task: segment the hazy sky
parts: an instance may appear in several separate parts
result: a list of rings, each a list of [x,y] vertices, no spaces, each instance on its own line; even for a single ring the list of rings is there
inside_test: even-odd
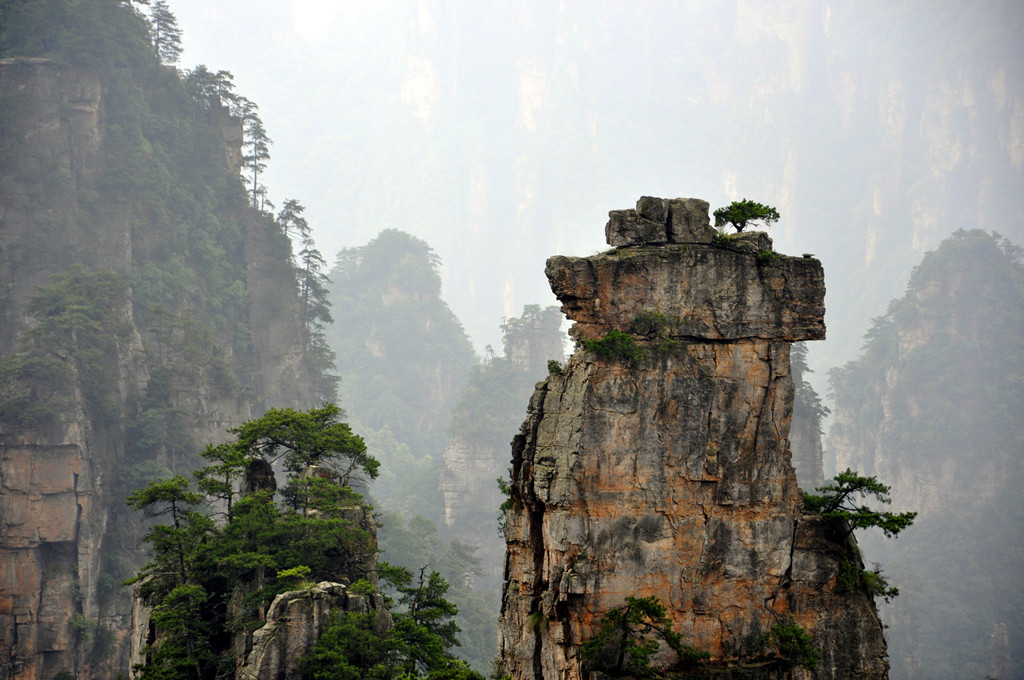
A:
[[[554,304],[543,275],[544,260],[553,253],[585,255],[604,248],[603,229],[608,210],[631,207],[640,195],[700,197],[717,206],[745,197],[776,205],[784,217],[771,234],[780,253],[814,252],[825,264],[830,349],[812,348],[811,361],[824,368],[852,357],[870,320],[903,291],[911,266],[956,228],[995,228],[1019,243],[1024,241],[1024,85],[1018,46],[1024,4],[1009,2],[908,2],[799,0],[712,2],[591,2],[412,0],[384,2],[295,0],[171,0],[184,34],[183,68],[200,63],[234,73],[238,92],[257,102],[274,145],[265,184],[279,207],[287,197],[302,200],[321,249],[330,261],[339,248],[364,244],[383,228],[396,227],[427,240],[444,260],[445,295],[478,347],[498,343],[500,321],[530,303]]]

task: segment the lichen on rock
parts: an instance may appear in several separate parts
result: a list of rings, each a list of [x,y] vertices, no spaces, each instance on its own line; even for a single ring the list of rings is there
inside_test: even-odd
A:
[[[545,271],[573,326],[570,334],[582,345],[562,371],[539,385],[529,404],[529,415],[513,443],[512,507],[506,521],[507,556],[500,628],[500,665],[513,678],[578,680],[595,671],[581,655],[581,644],[596,633],[603,615],[624,603],[626,597],[657,596],[687,644],[710,653],[717,668],[743,667],[750,677],[809,677],[809,672],[763,642],[774,626],[791,622],[807,632],[822,655],[815,671],[818,678],[886,678],[885,643],[873,603],[866,593],[836,585],[843,561],[860,564],[852,544],[803,512],[787,443],[794,394],[788,355],[792,341],[824,338],[823,274],[818,260],[777,255],[759,259],[754,249],[718,245],[691,228],[686,242],[669,239],[669,227],[679,214],[700,227],[693,210],[701,210],[708,231],[707,203],[691,199],[643,199],[634,211],[612,212],[607,232],[611,245],[619,245],[623,232],[646,233],[615,250],[588,258],[552,257]],[[613,331],[628,333],[640,352],[628,357],[605,357],[583,348]],[[655,664],[670,668],[674,654],[662,648]],[[639,316],[659,323],[636,333]]]

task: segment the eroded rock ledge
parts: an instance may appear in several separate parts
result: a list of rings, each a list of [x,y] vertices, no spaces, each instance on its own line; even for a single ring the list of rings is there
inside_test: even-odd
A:
[[[576,323],[570,332],[579,341],[601,338],[611,330],[629,332],[643,353],[641,359],[601,358],[593,351],[577,350],[563,371],[540,384],[530,402],[528,418],[513,443],[512,502],[505,527],[508,547],[500,629],[500,663],[513,678],[575,680],[589,677],[579,646],[596,632],[602,616],[631,596],[658,596],[687,643],[711,653],[716,669],[743,668],[749,678],[812,678],[811,672],[784,662],[759,642],[776,623],[794,622],[810,633],[822,656],[813,678],[885,678],[887,673],[883,632],[870,597],[836,582],[844,563],[861,569],[852,541],[832,535],[815,518],[804,516],[787,445],[793,395],[789,358],[790,342],[824,337],[823,276],[819,261],[771,254],[768,236],[756,233],[729,240],[715,237],[703,200],[641,198],[635,211],[613,211],[606,232],[615,250],[588,258],[552,257],[546,271],[566,314]],[[655,314],[661,326],[654,332],[637,330],[636,319]],[[671,652],[664,652],[657,663],[671,665]]]

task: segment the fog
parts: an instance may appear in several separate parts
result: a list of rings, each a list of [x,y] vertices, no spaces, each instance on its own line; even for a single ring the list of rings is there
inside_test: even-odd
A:
[[[810,350],[817,376],[854,356],[869,322],[899,293],[920,256],[958,228],[982,227],[1024,241],[1024,58],[1015,44],[1024,26],[1024,8],[1013,2],[727,2],[485,3],[433,0],[365,3],[268,0],[176,0],[172,5],[184,34],[182,68],[201,64],[233,72],[238,92],[256,102],[274,146],[265,178],[272,202],[300,199],[324,254],[365,243],[383,228],[396,227],[426,240],[443,259],[446,297],[478,348],[499,343],[498,323],[530,303],[554,303],[543,275],[544,259],[553,254],[588,254],[602,249],[607,210],[631,207],[640,195],[701,197],[714,207],[745,197],[777,206],[783,217],[771,232],[778,252],[817,254],[826,270],[829,341]]]
[[[492,658],[506,543],[495,531],[513,435],[539,378],[562,372],[560,316],[543,273],[547,257],[602,252],[608,211],[629,208],[642,196],[706,198],[712,209],[745,198],[776,207],[782,218],[770,231],[777,252],[820,257],[825,269],[828,339],[795,351],[791,449],[821,477],[848,466],[892,486],[893,508],[921,513],[898,543],[869,536],[833,578],[837,592],[858,588],[887,603],[883,570],[904,592],[895,603],[880,604],[895,680],[1017,677],[1024,654],[1020,489],[1024,484],[1024,345],[1024,5],[1017,0],[780,0],[551,2],[450,0],[169,0],[182,34],[183,55],[162,2],[0,0],[0,473],[5,556],[19,564],[0,623],[13,650],[6,664],[48,677],[111,677],[128,669],[126,635],[133,591],[120,587],[143,566],[144,520],[126,511],[124,497],[159,477],[194,471],[204,445],[274,404],[314,404],[335,398],[384,470],[377,482],[360,486],[381,514],[377,544],[364,543],[368,575],[380,554],[411,571],[442,564],[462,618],[465,657],[484,670]],[[250,159],[271,203],[248,211],[231,176],[236,128],[207,95],[231,91],[214,73],[233,73],[233,92],[260,107],[247,121],[247,141],[258,140],[261,124],[273,141],[266,173],[254,143]],[[261,560],[255,573],[209,572],[217,645],[262,617],[257,606],[231,612],[246,588],[267,599]],[[273,553],[282,588],[300,555]],[[221,562],[203,541],[191,548],[198,564]],[[173,580],[189,582],[181,549]],[[232,535],[192,513],[209,535]],[[200,64],[213,72],[181,83]],[[204,488],[203,504],[226,498]]]

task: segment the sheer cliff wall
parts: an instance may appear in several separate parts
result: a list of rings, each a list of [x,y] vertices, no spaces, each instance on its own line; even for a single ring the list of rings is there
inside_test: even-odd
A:
[[[151,153],[132,157],[124,151],[123,127],[111,124],[129,117],[110,93],[126,91],[126,81],[108,82],[95,73],[45,58],[0,59],[0,650],[0,679],[49,680],[63,672],[102,680],[126,673],[131,596],[121,585],[139,563],[140,527],[124,505],[125,494],[166,470],[188,473],[204,443],[224,438],[226,429],[259,414],[268,406],[307,407],[312,401],[308,368],[304,367],[295,284],[287,245],[262,216],[239,201],[238,168],[231,166],[232,140],[221,137],[233,129],[228,120],[211,127],[202,119],[175,120],[177,127],[142,126],[137,144]],[[180,162],[160,134],[189,127],[194,131],[195,157]],[[48,308],[57,316],[42,317],[27,310],[40,286],[64,280]],[[162,70],[168,82],[148,83],[133,103],[139,108],[153,94],[177,96],[180,85]],[[181,206],[202,190],[209,211],[200,229]],[[108,283],[109,298],[91,300],[74,286],[75,280]],[[48,361],[60,369],[50,385],[32,368]],[[217,295],[233,304],[218,309],[210,300]]]
[[[851,544],[811,517],[803,515],[787,442],[794,395],[788,354],[792,341],[824,338],[823,273],[818,260],[774,255],[767,235],[755,232],[723,240],[709,226],[707,202],[691,199],[666,200],[643,197],[635,210],[613,212],[606,231],[614,250],[588,258],[552,257],[546,275],[574,325],[569,333],[579,342],[604,338],[611,331],[628,332],[641,352],[633,357],[603,356],[594,348],[577,350],[562,372],[539,384],[529,404],[529,415],[513,443],[512,505],[506,520],[507,557],[500,628],[500,664],[514,678],[577,680],[592,670],[581,656],[581,644],[596,633],[602,616],[631,596],[655,596],[665,605],[684,642],[711,653],[714,666],[743,666],[749,677],[811,677],[811,672],[785,662],[759,642],[777,623],[796,623],[809,633],[822,654],[815,678],[885,678],[887,669],[883,631],[868,595],[836,586],[843,560],[859,563]],[[663,651],[656,661],[667,668],[674,660]]]

